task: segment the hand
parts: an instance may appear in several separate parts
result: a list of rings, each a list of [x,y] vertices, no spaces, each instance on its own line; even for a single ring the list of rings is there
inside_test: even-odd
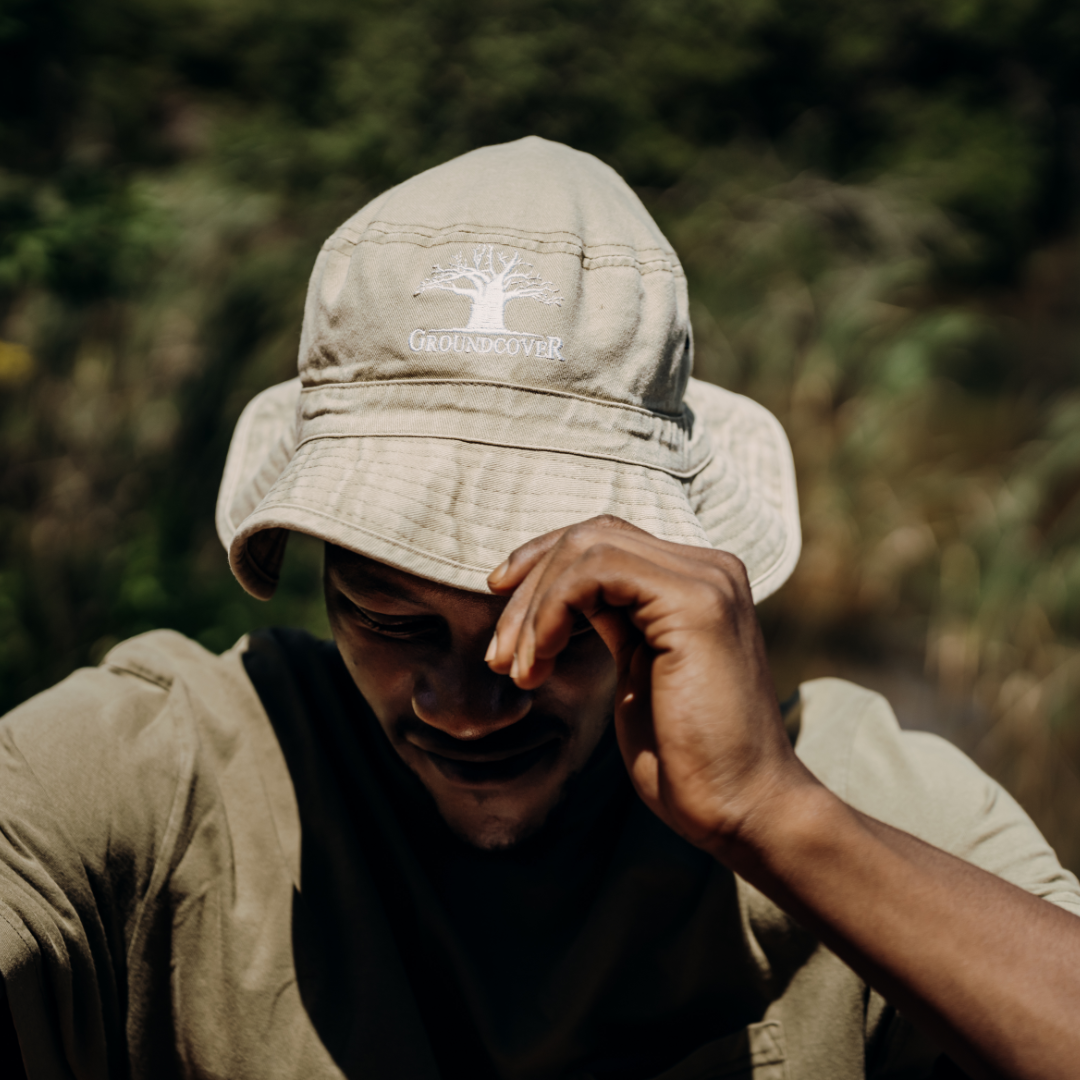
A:
[[[580,612],[592,623],[615,659],[618,673],[614,718],[618,740],[630,777],[642,799],[664,822],[690,842],[725,860],[734,844],[762,824],[777,796],[796,786],[818,783],[796,758],[781,720],[745,568],[738,558],[722,551],[665,542],[616,518],[602,517],[543,536],[517,549],[488,581],[494,593],[513,593],[499,621],[487,661],[526,690],[540,685],[550,674]]]

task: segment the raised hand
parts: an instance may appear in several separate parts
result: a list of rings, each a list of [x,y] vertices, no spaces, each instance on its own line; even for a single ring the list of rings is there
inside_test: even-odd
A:
[[[631,779],[644,802],[677,833],[723,860],[733,842],[758,827],[779,794],[797,786],[818,784],[795,756],[780,717],[745,568],[739,559],[724,552],[663,541],[616,518],[603,517],[540,537],[518,549],[488,580],[493,592],[512,595],[498,625],[487,660],[494,670],[509,674],[521,688],[535,688],[548,677],[580,618],[588,618],[616,660],[619,675],[614,716],[618,739]]]

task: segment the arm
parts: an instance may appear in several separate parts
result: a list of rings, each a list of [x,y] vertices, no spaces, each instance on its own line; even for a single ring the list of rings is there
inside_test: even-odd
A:
[[[527,544],[491,576],[493,591],[513,594],[500,621],[492,668],[510,673],[526,689],[546,679],[570,634],[574,612],[584,612],[604,639],[619,666],[614,721],[627,768],[642,799],[675,831],[735,871],[818,935],[866,981],[935,1034],[950,1056],[972,1076],[1047,1080],[1075,1076],[1080,1043],[1080,919],[944,852],[856,811],[826,789],[796,757],[782,726],[745,570],[726,553],[665,543],[620,522],[601,519]]]
[[[3,983],[0,979],[0,1075],[11,1080],[26,1080],[22,1056],[16,1031],[9,1007]]]

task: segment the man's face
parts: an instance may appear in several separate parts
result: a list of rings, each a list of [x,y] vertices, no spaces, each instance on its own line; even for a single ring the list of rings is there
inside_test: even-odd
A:
[[[522,691],[508,677],[492,673],[483,659],[506,600],[439,585],[327,544],[325,578],[327,610],[334,637],[353,680],[373,710],[392,746],[428,789],[449,826],[466,841],[487,850],[508,847],[538,829],[561,798],[568,779],[586,763],[610,719],[616,678],[614,662],[599,637],[585,621],[562,654],[551,677],[536,690]]]

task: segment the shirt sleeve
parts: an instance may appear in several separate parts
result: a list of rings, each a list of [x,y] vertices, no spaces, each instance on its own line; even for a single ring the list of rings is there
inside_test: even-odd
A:
[[[101,667],[81,671],[0,719],[0,968],[30,1080],[100,1078],[127,1075],[125,1020],[127,1014],[125,960],[145,906],[166,866],[157,864],[178,818],[176,805],[183,753],[168,685]]]
[[[838,679],[819,679],[802,686],[802,724],[796,748],[800,757],[822,782],[853,807],[971,863],[1065,909],[1080,915],[1080,887],[1075,876],[1061,866],[1054,852],[1016,800],[957,748],[934,734],[902,730],[885,698]],[[932,1076],[939,1050],[927,1035],[908,1021],[875,992],[868,990],[866,1021],[866,1075],[873,1080],[918,1080]]]
[[[933,733],[901,730],[887,701],[879,695],[836,679],[822,679],[804,685],[803,729],[797,746],[801,757],[822,781],[854,808],[920,838],[1061,907],[1080,914],[1080,887],[1075,876],[1061,866],[1054,852],[1016,800],[957,748]]]

